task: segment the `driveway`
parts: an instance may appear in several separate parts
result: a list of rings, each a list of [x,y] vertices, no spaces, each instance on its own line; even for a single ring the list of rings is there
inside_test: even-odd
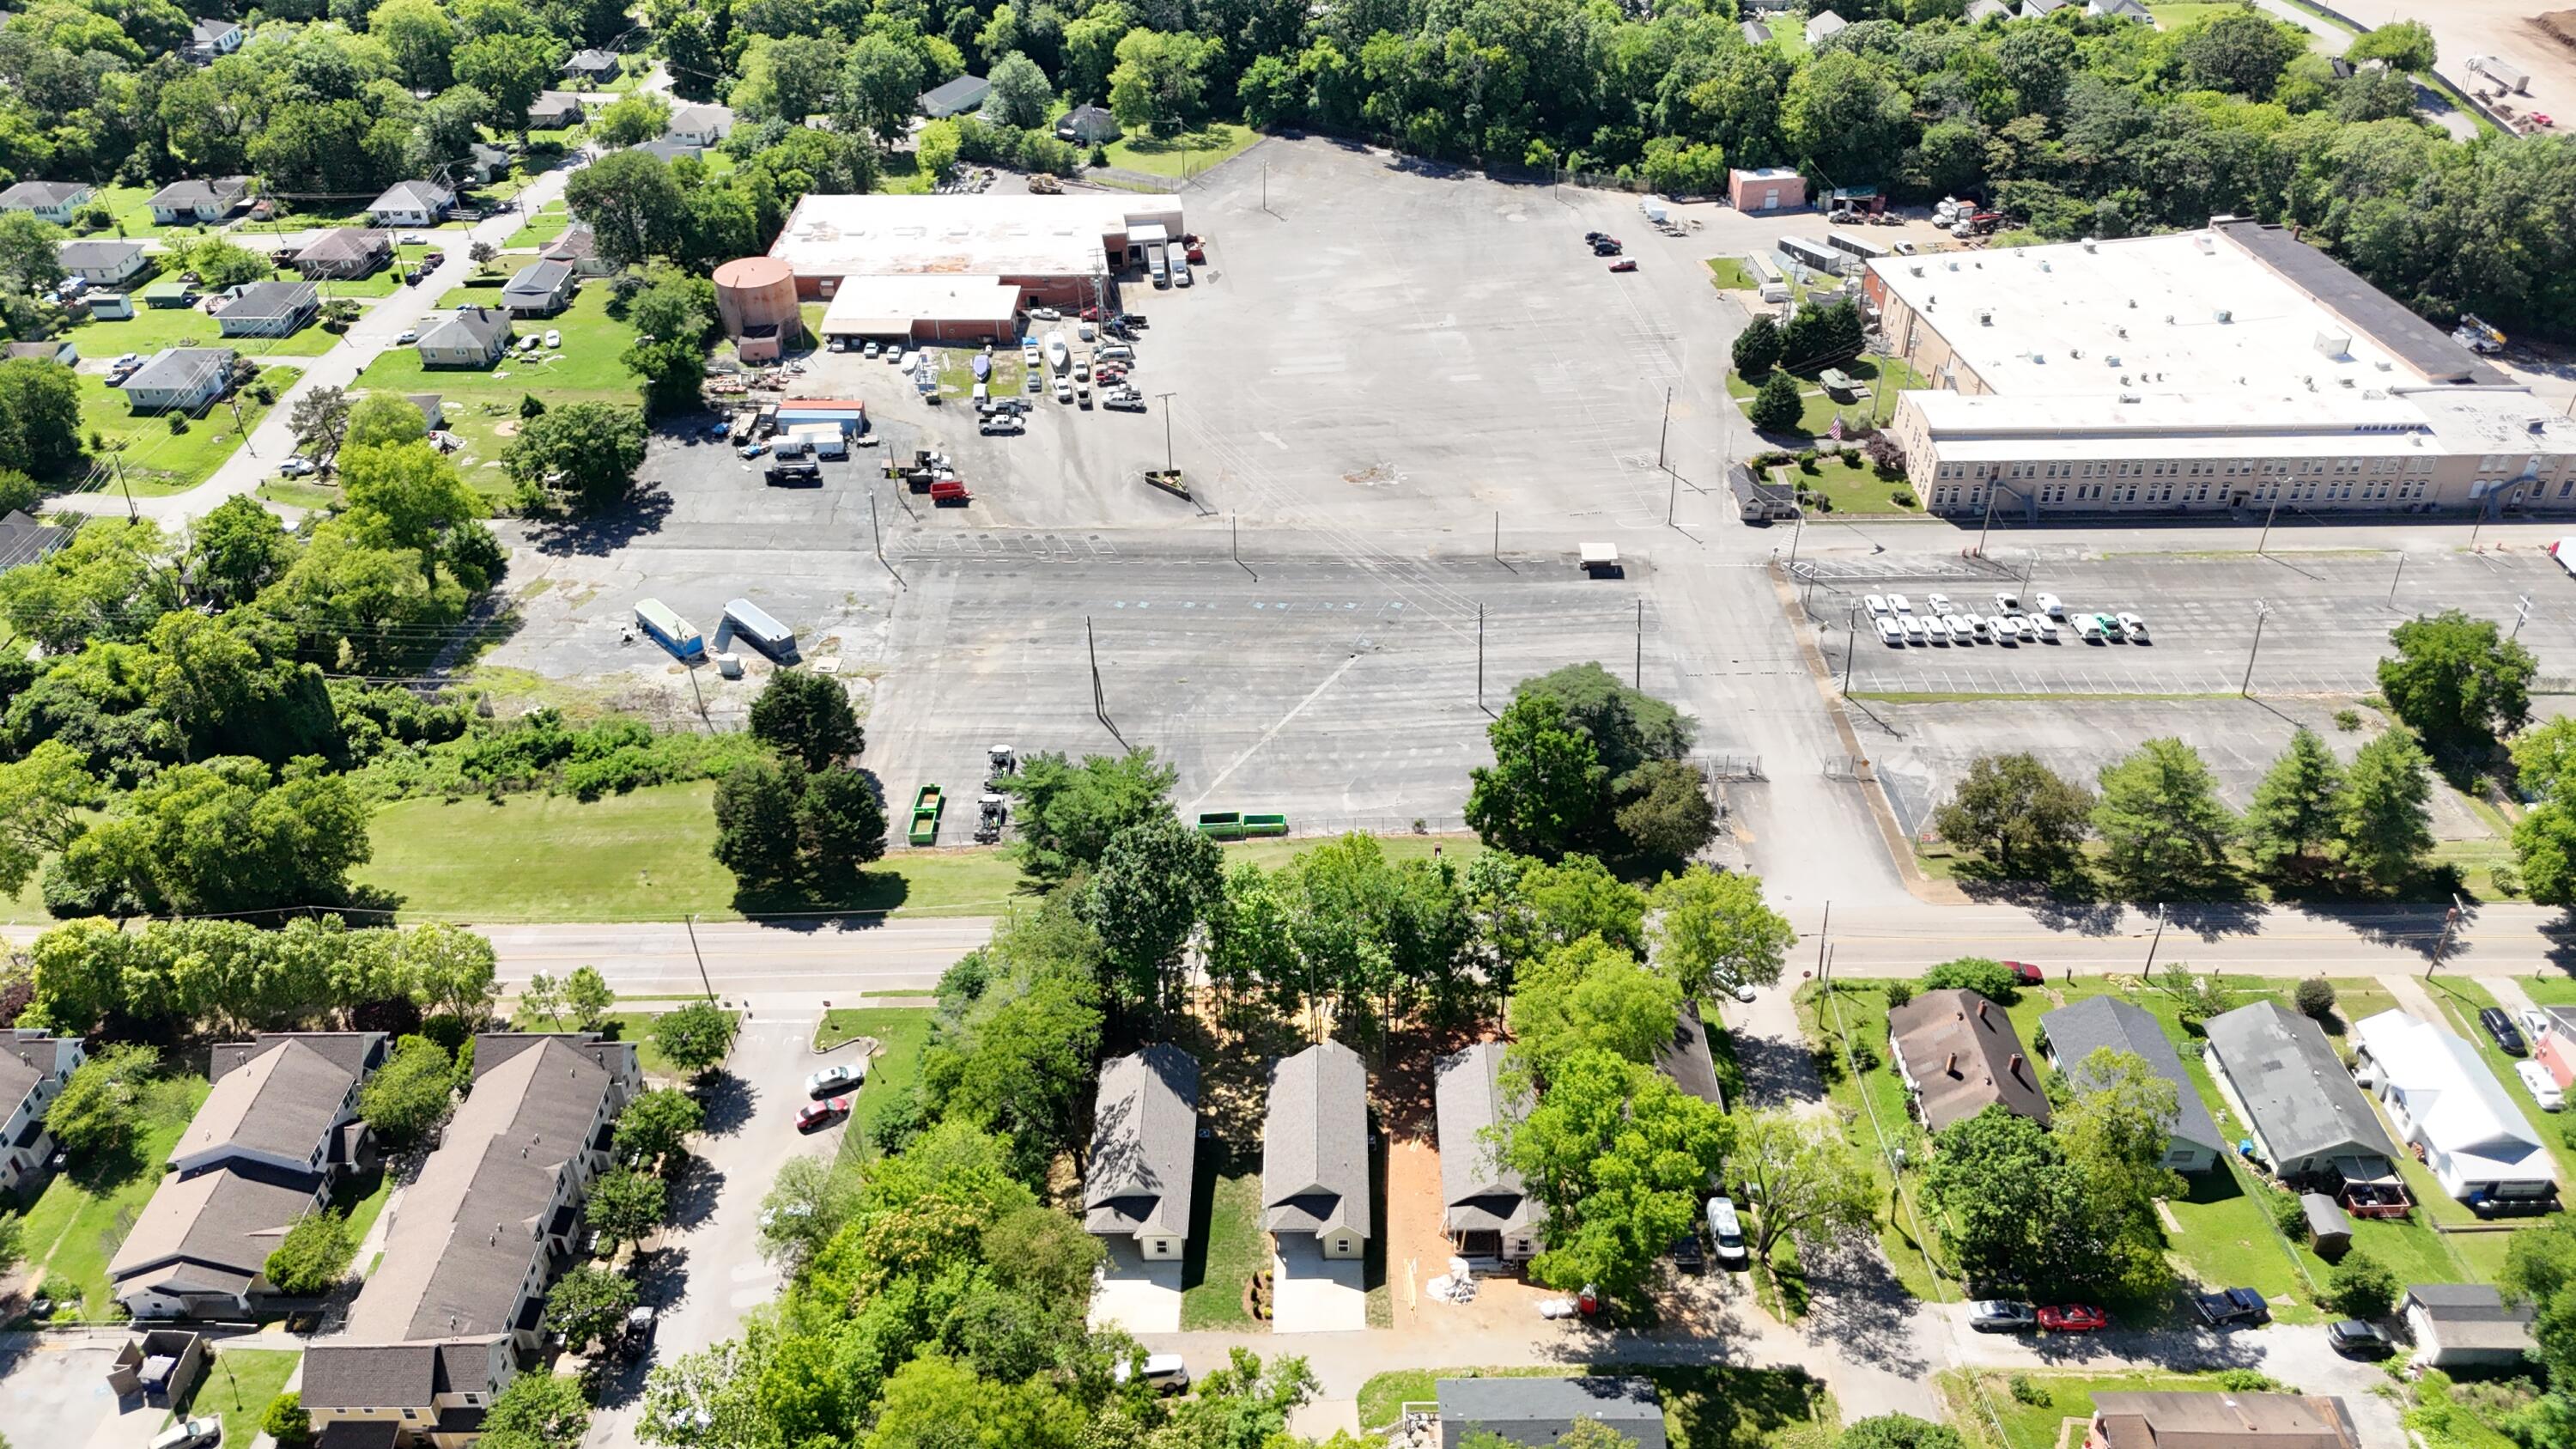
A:
[[[1272,1330],[1278,1334],[1354,1331],[1367,1328],[1363,1260],[1324,1258],[1314,1237],[1303,1233],[1279,1236],[1274,1261]]]
[[[819,1065],[857,1059],[854,1046],[818,1056],[810,1050],[816,1017],[757,1017],[744,1023],[726,1065],[700,1088],[708,1125],[692,1147],[699,1162],[672,1192],[672,1222],[652,1251],[638,1257],[634,1271],[643,1302],[662,1311],[654,1349],[605,1389],[587,1444],[634,1444],[633,1421],[645,1372],[655,1362],[666,1363],[734,1335],[745,1312],[780,1295],[784,1276],[759,1254],[759,1208],[781,1165],[794,1157],[837,1153],[846,1121],[806,1136],[795,1129],[795,1113],[807,1100],[802,1079]]]
[[[1182,1262],[1178,1259],[1146,1262],[1131,1241],[1112,1240],[1108,1244],[1108,1256],[1096,1279],[1089,1319],[1092,1328],[1103,1328],[1114,1324],[1136,1335],[1177,1333],[1180,1329]]]

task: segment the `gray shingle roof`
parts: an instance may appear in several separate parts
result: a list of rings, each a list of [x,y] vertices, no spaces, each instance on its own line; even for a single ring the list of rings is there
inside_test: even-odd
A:
[[[289,317],[316,305],[318,294],[317,285],[308,282],[264,281],[244,285],[230,302],[225,303],[217,315],[219,319],[264,318]]]
[[[34,180],[17,183],[0,192],[0,207],[21,208],[58,207],[93,188],[84,183]]]
[[[2357,1153],[2393,1159],[2396,1151],[2370,1106],[2315,1022],[2294,1014],[2273,1000],[2262,1000],[2210,1019],[2203,1028],[2211,1051],[2269,1149],[2284,1160]]]
[[[2024,1047],[2003,1008],[1975,992],[1955,988],[1924,992],[1889,1013],[1891,1042],[1917,1092],[1925,1122],[1934,1132],[1997,1105],[2046,1125],[2051,1111]]]
[[[370,206],[370,211],[405,210],[434,211],[453,204],[454,194],[447,188],[432,182],[414,180],[399,182],[387,188]]]
[[[2407,1298],[2435,1328],[2443,1346],[2452,1349],[2529,1349],[2535,1345],[2531,1328],[2537,1312],[2530,1303],[2506,1304],[2496,1286],[2480,1284],[2420,1284],[2407,1287]]]
[[[1516,1445],[1550,1446],[1579,1419],[1597,1419],[1622,1433],[1640,1449],[1665,1449],[1667,1442],[1659,1396],[1651,1380],[1631,1377],[1584,1376],[1580,1377],[1505,1377],[1437,1380],[1442,1449],[1451,1449],[1470,1434],[1492,1433]]]
[[[1273,1072],[1264,1137],[1263,1180],[1265,1230],[1276,1232],[1319,1232],[1340,1229],[1368,1237],[1372,1229],[1369,1194],[1366,1068],[1356,1053],[1339,1042],[1326,1041],[1280,1061]]]
[[[949,114],[981,103],[992,89],[987,78],[971,75],[961,75],[920,95],[918,101],[923,110],[935,116]]]
[[[473,347],[488,350],[493,340],[510,336],[512,328],[511,318],[506,312],[496,308],[466,307],[449,316],[436,319],[422,328],[418,346],[424,349]]]
[[[208,179],[188,179],[175,182],[163,187],[150,198],[148,204],[157,207],[179,209],[218,205],[227,208],[237,203],[248,191],[249,177],[224,177]]]
[[[203,385],[210,376],[219,376],[230,368],[237,354],[230,348],[169,348],[159,353],[128,377],[122,385],[128,392],[168,390],[186,391]]]
[[[429,1404],[439,1376],[438,1347],[432,1344],[373,1344],[321,1343],[309,1347],[303,1361],[301,1403],[308,1409],[394,1408]]]
[[[275,1046],[292,1041],[310,1049],[353,1076],[365,1076],[380,1064],[387,1043],[385,1032],[327,1032],[257,1033],[249,1042],[219,1043],[211,1049],[209,1081],[221,1081],[226,1075]]]
[[[392,244],[391,234],[383,230],[368,228],[334,228],[323,233],[296,254],[294,260],[299,264],[315,263],[346,264],[363,261],[389,251]]]
[[[1160,1043],[1105,1063],[1099,1077],[1094,1135],[1084,1200],[1086,1229],[1098,1235],[1164,1234],[1186,1236],[1195,1163],[1198,1064],[1178,1047]]]
[[[174,1260],[184,1265],[175,1283],[209,1291],[240,1292],[254,1280],[288,1228],[314,1208],[317,1177],[298,1179],[286,1174],[219,1167],[184,1176],[166,1175],[114,1256],[108,1275],[122,1286],[127,1280],[151,1276],[152,1266]]]
[[[264,1153],[304,1161],[331,1129],[356,1077],[308,1044],[288,1036],[214,1082],[207,1098],[171,1152],[172,1162],[220,1148]]]
[[[1525,1097],[1506,1097],[1500,1078],[1504,1046],[1488,1041],[1471,1046],[1439,1062],[1435,1090],[1437,1129],[1447,1226],[1452,1231],[1510,1231],[1532,1223],[1537,1213],[1520,1172],[1498,1160],[1494,1145],[1484,1139],[1486,1129],[1527,1116],[1530,1104]]]
[[[1654,1065],[1681,1090],[1723,1109],[1725,1105],[1699,1004],[1693,1000],[1683,1002],[1671,1040],[1657,1052]]]
[[[2096,1050],[2106,1048],[2138,1054],[2156,1074],[2175,1085],[2179,1112],[2170,1132],[2175,1140],[2223,1153],[2228,1146],[2184,1070],[2177,1050],[2150,1012],[2114,997],[2093,997],[2044,1014],[2039,1025],[2062,1072],[2075,1070]]]
[[[551,297],[572,277],[573,269],[569,262],[554,260],[540,260],[524,267],[518,271],[504,289],[505,296],[512,295]]]
[[[237,21],[219,18],[197,19],[192,28],[192,39],[199,45],[210,45],[220,40],[225,36],[240,28]]]
[[[66,269],[130,267],[143,252],[142,246],[137,242],[99,239],[65,241],[58,246],[58,259]]]

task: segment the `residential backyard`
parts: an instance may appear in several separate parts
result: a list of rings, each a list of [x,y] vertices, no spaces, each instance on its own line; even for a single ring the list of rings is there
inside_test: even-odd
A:
[[[209,1089],[204,1076],[174,1066],[170,1073],[153,1081],[143,1094],[123,1149],[79,1153],[70,1167],[50,1182],[21,1222],[20,1247],[29,1276],[42,1283],[64,1285],[80,1299],[79,1318],[104,1320],[112,1306],[105,1269],[160,1182],[163,1164]]]
[[[259,1440],[264,1413],[292,1375],[301,1357],[301,1349],[256,1349],[225,1347],[216,1351],[193,1390],[184,1416],[218,1415],[222,1421],[221,1444],[247,1448]]]
[[[1938,1374],[1935,1381],[1953,1419],[1970,1441],[1994,1449],[2053,1449],[2062,1443],[2061,1426],[2068,1420],[2090,1420],[2096,1394],[2116,1392],[2210,1392],[2225,1388],[2221,1374],[2136,1372],[2107,1375],[2040,1371],[2013,1376],[2000,1372],[1952,1370]],[[2024,1386],[2024,1398],[2016,1398],[2012,1388],[2016,1379]],[[1996,1444],[1996,1425],[1999,1421],[2003,1442]]]
[[[1239,1154],[1215,1140],[1201,1140],[1192,1226],[1182,1277],[1181,1330],[1260,1331],[1268,1326],[1247,1313],[1244,1304],[1246,1286],[1253,1274],[1269,1266],[1267,1236],[1262,1228],[1261,1170],[1257,1155]]]
[[[202,417],[186,419],[185,432],[172,432],[169,415],[135,413],[123,391],[109,386],[104,376],[85,372],[77,375],[82,433],[105,438],[109,451],[98,455],[100,491],[116,491],[121,485],[139,498],[180,492],[202,483],[227,460],[273,404],[259,401],[248,384],[235,393],[232,403],[215,403]],[[302,374],[298,366],[264,366],[259,377],[273,396],[282,395]]]

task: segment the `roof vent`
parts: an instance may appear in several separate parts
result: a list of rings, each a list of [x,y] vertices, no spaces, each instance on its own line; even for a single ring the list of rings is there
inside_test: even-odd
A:
[[[2089,254],[2097,252],[2099,239],[2088,237],[2081,240],[2082,249]]]
[[[1981,325],[1988,326],[1993,326],[1993,313],[1991,309],[1978,309],[1978,319]]]
[[[2124,392],[2119,395],[2119,401],[2124,404],[2134,404],[2142,402],[2142,398],[2140,394]]]

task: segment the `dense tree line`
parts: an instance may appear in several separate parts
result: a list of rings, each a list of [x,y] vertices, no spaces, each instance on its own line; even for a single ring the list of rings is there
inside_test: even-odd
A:
[[[73,921],[46,931],[30,948],[33,996],[25,1021],[73,1034],[103,1029],[116,1036],[159,1025],[202,1023],[224,1036],[355,1022],[413,1023],[425,1014],[477,1021],[497,996],[496,960],[488,939],[442,923],[407,928],[348,928],[338,916],[296,919],[281,929],[265,930],[234,920],[157,921],[133,930],[100,920]]]

